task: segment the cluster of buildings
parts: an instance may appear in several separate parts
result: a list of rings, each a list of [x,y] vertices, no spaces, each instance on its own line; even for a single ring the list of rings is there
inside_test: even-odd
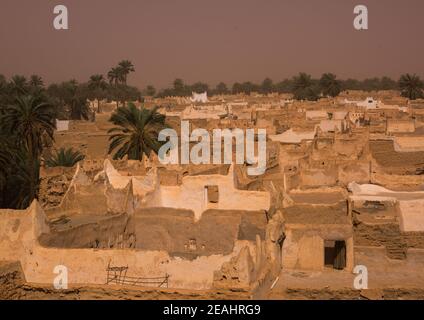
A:
[[[105,106],[93,122],[73,121],[58,121],[53,149],[65,146],[80,150],[87,157],[74,168],[41,168],[41,198],[24,211],[0,210],[0,260],[20,261],[26,282],[46,284],[53,282],[55,265],[66,265],[70,284],[105,285],[107,266],[127,267],[129,276],[143,279],[167,277],[169,288],[191,290],[243,290],[263,298],[283,297],[294,287],[306,291],[312,288],[353,288],[354,267],[361,264],[368,268],[369,287],[379,289],[411,285],[424,290],[424,280],[417,275],[424,264],[424,101],[409,101],[395,92],[351,92],[343,92],[338,98],[321,99],[317,102],[295,101],[288,95],[215,96],[195,95],[191,98],[172,97],[146,101],[146,107],[159,105],[169,124],[179,132],[180,121],[189,120],[192,129],[267,129],[266,170],[263,175],[249,176],[249,162],[239,164],[163,165],[154,154],[142,161],[113,160],[107,155],[110,108]]]

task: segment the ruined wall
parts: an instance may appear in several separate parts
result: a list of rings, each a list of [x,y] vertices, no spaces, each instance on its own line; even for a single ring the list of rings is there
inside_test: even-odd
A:
[[[76,167],[70,168],[62,167],[58,167],[48,168],[40,167],[40,188],[38,197],[41,204],[44,208],[49,208],[54,207],[59,205],[68,189],[76,169]]]
[[[281,268],[281,247],[284,237],[284,220],[282,217],[281,212],[277,212],[271,219],[266,227],[266,235],[264,240],[257,234],[255,243],[250,242],[250,246],[246,246],[240,251],[238,255],[231,258],[231,260],[223,264],[220,270],[215,271],[213,286],[216,288],[224,288],[233,290],[237,290],[250,288],[258,293],[262,290],[267,290],[270,281],[272,281],[280,274]]]
[[[171,256],[178,256],[192,259],[198,256],[207,256],[215,254],[229,254],[233,251],[236,240],[242,240],[255,241],[258,234],[263,240],[265,236],[266,216],[264,212],[223,211],[209,210],[203,213],[202,218],[198,221],[194,221],[194,215],[192,211],[186,210],[180,210],[165,208],[146,208],[136,211],[134,218],[135,222],[136,244],[136,248],[146,250],[163,250],[168,251]]]
[[[342,163],[338,165],[338,185],[346,186],[353,181],[360,183],[369,183],[371,178],[370,171],[370,161],[361,161],[351,161]]]
[[[379,172],[371,172],[371,184],[381,185],[389,189],[396,190],[403,190],[401,191],[410,190],[419,190],[424,183],[424,175],[406,175],[390,174]]]
[[[408,248],[413,248],[424,249],[424,232],[404,232],[406,233],[402,233],[403,242],[405,243]]]
[[[386,247],[386,253],[389,258],[403,260],[401,259],[406,259],[407,246],[401,234],[399,226],[397,223],[390,223],[368,224],[356,220],[354,223],[354,242],[356,246],[361,246]]]
[[[61,226],[60,221],[55,225],[51,223],[51,232],[43,234],[39,237],[40,245],[45,247],[60,248],[133,248],[135,244],[134,223],[129,223],[130,219],[127,214],[121,214],[115,216],[107,217],[92,222],[88,221],[75,226],[71,224],[65,223]]]
[[[70,284],[104,284],[106,280],[106,269],[109,263],[114,266],[129,266],[127,275],[139,277],[160,277],[170,274],[169,287],[174,288],[206,289],[212,287],[214,271],[219,270],[224,262],[228,261],[239,253],[241,249],[252,242],[246,241],[237,241],[234,246],[234,250],[228,255],[220,255],[204,256],[191,260],[171,257],[166,251],[152,251],[128,249],[115,249],[111,250],[93,249],[67,249],[47,248],[40,246],[37,240],[43,233],[50,233],[49,228],[45,222],[46,218],[40,206],[35,200],[28,210],[0,210],[0,261],[20,261],[27,282],[47,284],[52,284],[55,277],[54,268],[59,265],[65,265],[68,269],[68,280]]]
[[[311,187],[336,186],[338,180],[338,174],[337,167],[327,167],[329,168],[315,169],[309,169],[305,168],[301,170],[300,174],[301,186],[306,188]]]

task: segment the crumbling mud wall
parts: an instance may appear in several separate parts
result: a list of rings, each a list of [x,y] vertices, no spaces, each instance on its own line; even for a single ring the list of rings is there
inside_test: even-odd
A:
[[[237,256],[243,247],[251,245],[252,241],[244,240],[236,241],[232,252],[226,255],[218,254],[207,256],[201,256],[191,260],[170,256],[166,250],[157,251],[126,249],[71,249],[51,248],[40,246],[38,239],[45,234],[50,234],[50,229],[46,222],[46,217],[43,210],[36,201],[26,210],[0,210],[0,261],[20,261],[25,278],[29,282],[45,284],[51,284],[55,277],[54,268],[59,265],[65,265],[68,269],[68,280],[70,284],[104,284],[106,280],[106,269],[109,264],[113,266],[129,266],[127,275],[138,277],[164,277],[167,273],[169,277],[169,287],[174,288],[201,289],[209,289],[213,287],[213,275],[215,271],[220,269],[224,262],[230,261],[233,256]],[[253,249],[252,254],[256,254]]]
[[[65,194],[68,189],[75,172],[76,167],[70,168],[63,167],[43,168],[43,166],[40,170],[40,175],[41,179],[40,182],[39,201],[43,208],[49,208],[57,206],[60,204]]]
[[[127,214],[119,214],[114,216],[107,216],[101,219],[96,219],[95,221],[85,220],[82,224],[73,225],[72,221],[67,221],[66,218],[60,219],[55,223],[50,224],[51,228],[50,233],[42,234],[39,238],[40,245],[45,247],[58,248],[135,248],[135,242],[134,223]]]
[[[216,210],[209,210],[204,213],[199,221],[195,221],[193,212],[186,210],[179,210],[163,208],[145,208],[137,211],[134,217],[135,222],[136,244],[136,248],[147,250],[166,250],[172,256],[179,256],[192,259],[198,256],[205,256],[216,254],[229,254],[233,251],[236,240],[240,240],[255,241],[258,234],[264,240],[267,221],[265,212],[220,211]]]
[[[246,290],[249,288],[258,294],[263,290],[264,286],[268,285],[270,280],[274,280],[279,274],[281,270],[281,248],[285,235],[284,220],[280,212],[276,212],[271,219],[266,228],[266,235],[264,240],[257,234],[255,243],[250,242],[250,246],[244,246],[237,256],[233,256],[230,261],[223,264],[220,270],[215,271],[213,286],[219,288]]]
[[[115,176],[100,173],[92,179],[88,176],[83,167],[78,164],[71,182],[68,189],[59,205],[46,210],[46,214],[50,217],[59,217],[63,215],[82,215],[103,216],[109,214],[119,214],[128,213],[130,216],[134,210],[134,195],[131,177],[122,177],[122,180],[116,181]],[[109,160],[105,160],[105,166],[112,166]],[[114,173],[118,174],[114,168]]]
[[[305,188],[312,187],[333,186],[337,185],[338,179],[338,172],[336,167],[331,167],[329,168],[316,168],[312,169],[312,168],[308,169],[306,168],[301,170],[300,177],[301,175],[301,186]]]
[[[424,232],[406,232],[402,233],[403,242],[405,243],[408,248],[411,248],[424,249]]]
[[[355,219],[353,224],[354,228],[354,243],[358,246],[362,246],[385,247],[387,256],[392,259],[397,259],[401,260],[406,259],[407,249],[407,244],[400,231],[399,224],[397,223],[390,223],[368,224]]]
[[[375,167],[373,167],[373,171],[371,174],[371,183],[374,184],[381,185],[389,189],[396,190],[403,190],[401,191],[409,190],[413,191],[414,190],[421,190],[421,188],[424,183],[424,175],[405,175],[389,174],[377,171]]]
[[[360,183],[369,183],[371,178],[370,171],[370,161],[348,161],[338,165],[338,184],[342,186],[346,186],[353,181]]]

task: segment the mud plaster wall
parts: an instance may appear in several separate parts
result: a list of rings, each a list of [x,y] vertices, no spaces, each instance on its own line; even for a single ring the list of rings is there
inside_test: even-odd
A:
[[[389,223],[372,225],[363,223],[354,224],[354,237],[355,245],[362,246],[373,246],[377,247],[382,246],[386,247],[392,245],[396,245],[400,247],[411,248],[417,248],[421,249],[424,248],[424,232],[401,232],[398,223]]]
[[[339,185],[346,186],[353,181],[360,183],[370,183],[370,161],[353,161],[351,162],[346,162],[342,164],[339,164],[338,169],[338,181]]]
[[[106,280],[106,269],[109,262],[114,266],[129,266],[128,275],[144,277],[164,276],[167,272],[170,276],[169,287],[174,288],[207,289],[212,287],[214,271],[219,270],[224,262],[229,261],[232,257],[237,255],[243,247],[248,246],[253,258],[255,254],[255,245],[248,241],[237,241],[230,255],[221,255],[203,256],[191,261],[179,258],[171,258],[166,251],[146,251],[127,249],[100,250],[96,249],[57,249],[41,247],[36,239],[43,233],[48,233],[49,229],[45,222],[45,215],[38,203],[34,201],[30,208],[26,210],[0,210],[0,261],[20,261],[27,282],[51,284],[57,275],[53,272],[56,265],[65,265],[68,269],[68,280],[70,284],[104,284]]]
[[[259,212],[222,211],[210,210],[204,212],[201,219],[195,223],[194,219],[194,215],[192,211],[161,208],[139,209],[135,214],[134,218],[135,222],[136,244],[137,248],[145,250],[167,250],[171,256],[179,256],[189,258],[200,256],[216,254],[229,254],[233,251],[236,240],[241,240],[256,241],[256,234],[263,240],[265,236],[265,230],[267,222],[265,212]]]
[[[338,172],[336,167],[330,167],[332,168],[314,169],[302,169],[300,173],[301,181],[301,186],[306,187],[333,186],[337,184],[338,180]]]
[[[290,269],[309,270],[320,271],[324,270],[324,240],[346,240],[346,270],[352,270],[354,265],[353,258],[354,257],[352,232],[350,226],[334,226],[323,225],[310,227],[302,225],[286,225],[286,238],[284,241],[282,251],[282,258],[283,268]]]
[[[354,239],[355,245],[362,246],[375,246],[377,247],[382,246],[386,246],[387,244],[392,242],[394,237],[399,237],[400,233],[399,224],[395,223],[366,224],[362,222],[358,222],[354,224]]]
[[[384,186],[390,189],[396,189],[401,187],[403,191],[407,187],[415,186],[419,187],[424,184],[424,175],[404,175],[388,174],[380,172],[371,172],[371,183]],[[373,171],[375,168],[373,165]]]
[[[403,132],[409,133],[413,133],[415,130],[415,122],[412,120],[402,120],[397,119],[393,120],[387,120],[387,132],[390,133],[396,133],[400,132],[405,133]]]
[[[131,248],[135,246],[135,237],[133,223],[129,223],[129,216],[124,214],[114,216],[105,218],[75,226],[69,225],[61,226],[57,229],[51,229],[50,233],[42,234],[39,239],[40,245],[45,247],[64,248]]]
[[[203,212],[209,209],[230,210],[252,211],[269,210],[270,206],[270,194],[267,192],[239,190],[235,188],[234,181],[233,170],[230,170],[229,175],[217,175],[187,176],[183,178],[182,185],[178,186],[161,186],[155,190],[155,195],[151,196],[151,201],[145,201],[142,207],[160,207],[192,210],[195,214],[195,220],[199,220]],[[217,203],[208,203],[206,188],[208,186],[218,186],[219,198]]]
[[[424,232],[407,232],[401,234],[403,239],[408,248],[415,248],[424,249]]]

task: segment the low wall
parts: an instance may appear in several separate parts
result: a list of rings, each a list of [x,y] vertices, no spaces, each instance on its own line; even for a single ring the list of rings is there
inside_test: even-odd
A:
[[[223,263],[228,261],[239,253],[242,248],[249,245],[251,241],[236,241],[233,251],[227,255],[220,255],[202,256],[190,261],[185,259],[171,257],[166,251],[155,251],[124,249],[63,249],[42,247],[37,240],[42,234],[48,234],[50,230],[46,223],[46,217],[36,200],[27,210],[0,210],[0,261],[20,261],[27,282],[51,284],[56,276],[53,269],[60,264],[68,267],[68,283],[73,284],[104,284],[106,280],[106,269],[109,263],[114,266],[129,266],[127,275],[139,277],[161,277],[166,274],[170,275],[169,286],[176,288],[207,289],[212,287],[214,271],[219,270]]]

